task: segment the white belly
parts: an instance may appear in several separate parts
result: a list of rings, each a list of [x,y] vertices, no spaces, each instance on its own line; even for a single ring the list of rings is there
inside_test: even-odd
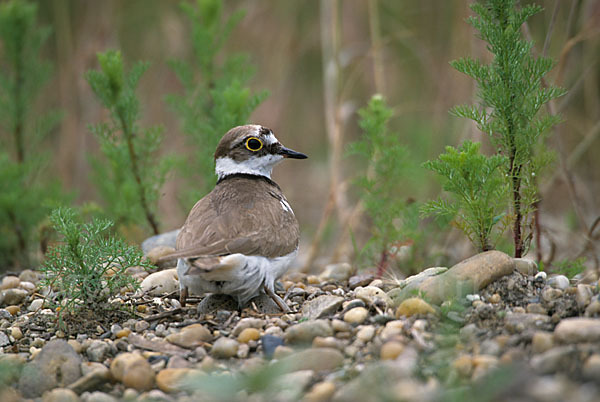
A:
[[[188,271],[189,266],[185,259],[178,259],[177,270],[180,283],[180,289],[187,287],[189,294],[203,295],[207,293],[226,294],[236,297],[241,307],[251,299],[259,294],[264,285],[274,291],[274,281],[284,274],[297,254],[297,250],[287,255],[270,259],[262,256],[246,256],[242,254],[234,254],[222,257],[220,263],[228,268],[218,268],[205,273],[189,275],[184,274]]]

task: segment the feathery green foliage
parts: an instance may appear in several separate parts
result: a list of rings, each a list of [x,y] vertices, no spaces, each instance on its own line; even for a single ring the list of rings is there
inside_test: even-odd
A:
[[[398,134],[390,132],[387,126],[393,114],[391,110],[380,95],[374,95],[366,107],[359,110],[360,119],[359,124],[363,132],[361,139],[349,145],[349,153],[359,156],[368,166],[364,174],[358,177],[355,183],[360,188],[365,210],[371,221],[372,236],[360,253],[368,259],[379,258],[378,266],[381,273],[386,267],[394,244],[406,238],[411,231],[415,229],[417,212],[416,204],[407,204],[402,193],[401,183],[411,166],[406,148],[400,142]]]
[[[494,248],[494,228],[502,219],[506,215],[503,211],[505,207],[506,185],[499,168],[505,164],[506,157],[499,155],[488,157],[479,153],[480,143],[466,141],[457,149],[450,146],[446,147],[446,153],[440,155],[438,159],[426,162],[423,166],[435,172],[445,179],[443,189],[450,193],[451,200],[442,199],[426,202],[420,209],[422,215],[446,216],[454,219],[453,223],[466,234],[479,251],[486,251]],[[504,230],[496,230],[496,234],[500,235]]]
[[[478,30],[480,38],[488,44],[487,48],[493,55],[493,59],[488,66],[477,59],[464,58],[451,62],[453,68],[477,80],[479,104],[472,106],[457,106],[450,111],[455,115],[472,119],[481,131],[487,134],[499,154],[507,156],[501,168],[510,186],[511,212],[515,256],[520,257],[527,252],[532,235],[533,213],[539,200],[539,192],[536,179],[541,171],[551,160],[551,156],[544,148],[543,140],[549,129],[560,121],[560,117],[546,114],[541,109],[547,102],[564,94],[565,90],[551,86],[545,87],[542,82],[543,77],[552,69],[554,61],[545,57],[534,57],[532,53],[533,43],[522,39],[521,26],[532,16],[542,10],[538,5],[526,5],[518,9],[514,0],[486,0],[470,5],[478,17],[470,17],[467,22]]]
[[[50,218],[54,228],[62,237],[62,243],[53,247],[47,252],[42,271],[45,276],[42,282],[42,286],[51,286],[56,292],[54,302],[61,307],[64,313],[73,313],[80,309],[110,307],[105,303],[122,288],[127,287],[134,289],[138,287],[137,281],[130,275],[125,272],[127,268],[135,266],[152,267],[143,258],[140,249],[127,244],[122,240],[108,235],[113,223],[104,219],[95,219],[88,223],[81,223],[77,212],[69,208],[58,208],[53,211]]]
[[[50,34],[50,29],[36,26],[37,6],[20,0],[13,0],[0,4],[0,37],[2,53],[0,60],[0,241],[0,271],[4,270],[4,266],[25,265],[29,262],[38,228],[54,204],[61,198],[60,187],[55,180],[50,180],[43,174],[47,165],[47,155],[43,150],[41,143],[50,131],[57,125],[62,115],[56,111],[41,113],[34,106],[36,100],[52,73],[52,65],[39,57],[40,50]]]
[[[107,215],[119,225],[139,224],[145,221],[155,234],[159,234],[159,223],[156,217],[156,211],[159,193],[167,174],[174,164],[174,159],[170,157],[159,158],[157,154],[163,137],[163,126],[153,126],[143,130],[139,125],[140,107],[135,91],[139,80],[148,67],[149,63],[137,62],[126,74],[120,52],[110,50],[97,55],[101,70],[89,70],[85,76],[92,89],[101,102],[111,113],[110,123],[102,123],[91,126],[91,130],[98,140],[104,159],[92,158],[93,178],[106,204]]]
[[[210,190],[214,184],[214,166],[213,153],[222,135],[233,127],[247,123],[251,114],[268,95],[266,91],[253,94],[247,85],[255,73],[248,56],[241,54],[228,55],[221,60],[219,56],[232,31],[243,17],[244,11],[237,11],[228,17],[224,16],[222,0],[198,0],[193,4],[182,2],[181,7],[191,23],[191,38],[193,49],[193,57],[191,61],[173,60],[169,63],[183,87],[183,94],[172,94],[167,97],[167,101],[180,118],[182,129],[194,151],[185,164],[184,173],[194,185],[184,201],[186,210],[195,201]]]

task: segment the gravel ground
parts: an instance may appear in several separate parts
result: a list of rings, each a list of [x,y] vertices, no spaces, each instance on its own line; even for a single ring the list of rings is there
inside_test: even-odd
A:
[[[58,322],[56,311],[46,307],[43,295],[52,296],[49,289],[38,288],[39,274],[34,271],[3,277],[0,294],[0,383],[4,384],[0,400],[87,401],[141,400],[148,401],[298,401],[429,401],[450,400],[473,401],[596,401],[600,392],[600,304],[597,275],[589,272],[576,280],[537,273],[533,264],[516,260],[496,251],[473,257],[449,269],[436,268],[390,285],[367,273],[355,274],[349,264],[330,265],[319,277],[292,272],[282,279],[280,293],[293,312],[281,315],[268,299],[258,298],[241,311],[225,297],[192,298],[184,308],[178,301],[176,277],[167,269],[144,278],[143,292],[121,294],[116,300],[130,310],[106,312],[101,306]],[[132,272],[142,278],[146,273]]]

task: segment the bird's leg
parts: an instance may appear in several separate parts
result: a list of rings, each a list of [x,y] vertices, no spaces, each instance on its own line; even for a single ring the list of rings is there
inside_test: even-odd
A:
[[[284,313],[288,313],[292,311],[291,310],[283,300],[276,294],[266,285],[264,285],[264,289],[267,295],[269,295]]]
[[[188,288],[186,287],[184,287],[180,289],[180,301],[181,307],[185,307],[188,294]]]

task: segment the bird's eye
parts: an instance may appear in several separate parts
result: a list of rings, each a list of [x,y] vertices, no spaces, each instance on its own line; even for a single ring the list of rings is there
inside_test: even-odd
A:
[[[263,148],[263,144],[261,140],[255,137],[251,137],[246,140],[245,145],[248,150],[256,152]]]

